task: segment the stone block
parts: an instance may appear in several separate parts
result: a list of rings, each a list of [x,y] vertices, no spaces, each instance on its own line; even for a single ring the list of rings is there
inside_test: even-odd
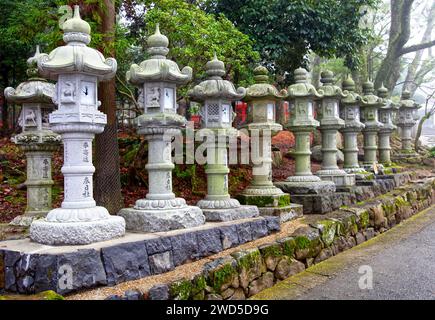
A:
[[[270,216],[266,216],[265,218],[267,223],[267,227],[270,233],[276,232],[281,230],[280,223],[280,218],[278,217]]]
[[[145,243],[142,240],[141,242],[127,243],[119,244],[115,246],[107,247],[101,249],[103,261],[107,276],[107,281],[108,285],[114,285],[123,282],[138,279],[150,275],[150,270]]]
[[[106,274],[101,257],[99,252],[93,249],[81,249],[70,253],[65,253],[58,256],[59,273],[59,277],[57,292],[63,294],[75,291],[94,287],[107,284]],[[72,276],[72,281],[70,282],[70,276]]]
[[[167,252],[157,253],[148,257],[149,261],[150,269],[151,274],[159,274],[164,273],[170,271],[174,269],[173,257],[172,256],[172,251],[165,251]]]
[[[272,287],[274,283],[274,276],[272,272],[266,272],[266,273],[262,275],[259,279],[253,281],[249,284],[248,291],[248,297],[252,296],[256,294],[265,289]]]
[[[267,270],[261,255],[257,248],[252,248],[254,249],[250,249],[233,253],[232,256],[236,259],[239,273],[239,278],[240,286],[245,289],[248,287],[249,283],[261,276]]]
[[[287,257],[282,257],[279,261],[276,267],[275,272],[275,277],[280,280],[283,280],[289,277],[305,270],[305,265],[301,262],[291,258]]]
[[[216,259],[204,265],[204,275],[207,281],[214,291],[218,292],[222,292],[229,288],[230,286],[234,287],[238,287],[239,283],[238,282],[237,263],[235,259],[229,256]]]
[[[269,232],[267,225],[267,221],[264,219],[258,219],[251,222],[251,230],[252,240],[254,240],[267,236]]]
[[[221,238],[220,230],[216,228],[211,229],[203,230],[196,232],[198,247],[197,252],[198,250],[198,257],[200,258],[209,256],[223,251],[223,248]]]
[[[157,284],[159,285],[155,285],[149,290],[148,295],[149,299],[152,300],[168,300],[169,298],[169,288],[167,284]]]
[[[222,245],[222,248],[225,250],[236,246],[240,244],[239,243],[238,230],[236,225],[226,225],[228,226],[223,226],[219,228]]]
[[[172,246],[171,239],[170,237],[158,237],[160,238],[153,239],[149,239],[145,240],[146,249],[149,256],[157,253],[167,252],[166,251],[172,250]]]
[[[247,242],[252,241],[252,234],[251,223],[249,222],[245,222],[237,225],[237,231],[240,245]]]
[[[191,232],[184,233],[171,237],[171,241],[172,245],[173,253],[174,266],[176,267],[187,262],[193,261],[197,259],[198,255],[198,244],[196,234]]]

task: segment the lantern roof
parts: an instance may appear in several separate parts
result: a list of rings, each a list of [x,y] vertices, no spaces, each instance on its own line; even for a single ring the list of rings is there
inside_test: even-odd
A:
[[[38,60],[38,68],[41,75],[52,80],[57,80],[58,74],[73,73],[81,73],[96,76],[101,81],[105,81],[114,77],[117,69],[117,61],[113,58],[109,58],[105,59],[103,55],[97,50],[87,46],[91,40],[90,33],[91,30],[89,24],[80,18],[79,5],[74,6],[74,13],[73,17],[67,20],[62,26],[64,32],[63,39],[66,45],[58,47],[48,54],[41,54]]]
[[[363,89],[362,101],[361,106],[364,107],[377,107],[377,108],[381,107],[385,105],[385,103],[382,98],[379,97],[374,94],[375,92],[373,83],[371,81],[367,80],[367,81],[362,84]]]
[[[9,87],[4,90],[4,93],[7,100],[12,102],[21,104],[24,103],[48,103],[52,104],[52,98],[54,94],[55,87],[54,84],[48,82],[44,79],[38,77],[37,60],[40,55],[41,55],[39,47],[37,45],[35,54],[27,60],[28,67],[27,71],[27,75],[30,76],[28,80],[19,84],[16,89]]]
[[[245,101],[249,101],[259,99],[270,99],[277,100],[285,98],[287,95],[287,91],[285,90],[278,91],[276,87],[268,83],[269,79],[269,72],[265,66],[259,66],[254,69],[254,76],[255,84],[249,86],[246,90],[246,95],[244,99]]]
[[[192,68],[187,66],[180,70],[176,62],[166,58],[166,56],[169,52],[168,46],[169,42],[168,38],[160,33],[159,24],[156,24],[156,29],[154,34],[148,37],[147,42],[148,49],[147,50],[151,57],[143,61],[139,65],[135,64],[132,64],[129,71],[127,71],[126,77],[128,82],[135,85],[141,85],[146,82],[155,81],[161,81],[170,82],[178,84],[185,84],[192,79]]]
[[[232,82],[223,79],[222,76],[225,75],[225,68],[224,63],[217,58],[216,54],[214,54],[214,58],[206,63],[206,72],[208,79],[201,82],[188,92],[189,97],[194,101],[201,102],[210,99],[224,99],[232,101],[238,101],[245,97],[246,93],[246,89],[240,86],[237,90]]]
[[[409,91],[408,90],[404,90],[402,93],[400,102],[399,103],[401,108],[417,109],[421,108],[421,105],[417,104],[412,98],[411,100],[411,95]]]
[[[334,78],[334,74],[333,72],[329,70],[324,70],[326,71],[321,72],[321,77],[320,81],[323,85],[320,87],[324,94],[324,97],[335,98],[342,98],[347,97],[347,93],[343,93],[342,89],[338,86],[334,85],[334,82],[337,80]]]
[[[377,95],[382,99],[385,104],[381,109],[386,110],[395,110],[399,109],[399,108],[398,104],[394,103],[393,102],[392,100],[388,98],[389,93],[388,89],[384,87],[383,82],[380,87],[377,90]]]
[[[308,81],[308,71],[302,68],[299,68],[294,71],[295,84],[290,85],[288,88],[288,98],[304,97],[323,98],[323,92],[322,88],[317,91],[313,85]]]
[[[342,83],[342,89],[346,91],[349,94],[340,101],[344,104],[353,104],[360,103],[362,98],[359,94],[355,92],[355,87],[356,89],[355,83],[351,76],[349,75]]]

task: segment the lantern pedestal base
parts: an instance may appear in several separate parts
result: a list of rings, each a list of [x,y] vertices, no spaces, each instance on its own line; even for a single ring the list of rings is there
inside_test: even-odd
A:
[[[205,224],[205,218],[201,209],[197,207],[184,205],[183,207],[170,209],[145,209],[126,208],[121,210],[118,215],[124,218],[126,222],[126,226],[127,230],[143,232],[158,232],[195,227]]]
[[[250,188],[244,191],[249,191],[249,194],[240,194],[237,198],[241,204],[248,205],[253,205],[257,206],[261,216],[279,216],[281,223],[294,219],[301,216],[303,214],[302,210],[302,206],[295,204],[290,203],[290,195],[282,192],[279,188],[274,187],[278,192],[274,194],[264,194],[266,193],[252,194],[256,190]],[[261,191],[262,189],[257,190]]]
[[[104,241],[123,236],[125,233],[125,222],[123,218],[115,216],[110,216],[106,218],[92,221],[64,222],[50,222],[45,219],[41,220],[37,220],[32,223],[30,229],[30,236],[31,240],[42,244],[53,245],[83,245],[97,242]],[[71,210],[69,209],[56,209],[59,210]],[[89,207],[85,210],[89,212]]]
[[[35,214],[30,213],[30,215],[27,211],[24,215],[21,215],[14,218],[14,219],[8,224],[12,226],[29,227],[32,223],[33,221],[41,218],[42,217],[46,216],[47,212],[38,212]]]
[[[213,200],[204,199],[199,201],[197,205],[201,208],[206,218],[206,221],[211,221],[215,222],[220,221],[222,222],[250,218],[258,217],[260,214],[258,209],[256,206],[248,205],[240,205],[239,201],[235,199],[231,199]]]
[[[273,183],[283,191],[289,193],[290,195],[311,194],[321,194],[332,193],[336,191],[336,188],[334,183],[330,181],[323,181],[318,177],[314,177],[318,179],[317,181],[288,181],[294,177],[289,177],[286,181],[278,182]]]
[[[348,174],[343,170],[320,170],[315,174],[318,175],[322,180],[323,181],[332,181],[336,186],[337,187],[349,187],[355,185],[355,175],[353,174]]]

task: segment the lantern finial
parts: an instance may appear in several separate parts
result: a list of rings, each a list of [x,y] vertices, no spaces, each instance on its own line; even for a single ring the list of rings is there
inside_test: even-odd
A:
[[[256,83],[267,83],[269,79],[268,72],[267,68],[263,66],[257,66],[254,70],[254,78]]]
[[[40,51],[40,47],[38,44],[36,47],[35,54],[27,60],[27,62],[28,68],[26,72],[29,78],[37,78],[39,74],[38,71],[37,64],[37,60],[40,55],[41,55]]]
[[[364,82],[362,86],[363,86],[363,94],[366,95],[373,94],[374,92],[374,86],[372,82],[369,79],[365,82]]]
[[[355,91],[355,83],[351,76],[349,75],[348,75],[347,79],[342,82],[342,86],[343,90],[347,90],[347,91],[351,92]]]
[[[308,79],[307,76],[308,73],[306,69],[302,68],[299,68],[294,71],[294,78],[296,83],[306,83]]]
[[[168,38],[164,35],[161,34],[159,24],[158,22],[156,25],[155,33],[152,35],[148,37],[147,42],[148,48],[147,52],[153,57],[158,58],[165,58],[169,51],[168,46],[169,46],[169,42]]]
[[[74,7],[74,13],[73,17],[65,21],[65,22],[62,27],[64,31],[64,33],[83,33],[87,35],[90,35],[91,29],[89,23],[81,19],[80,12],[80,8],[77,4]]]
[[[222,76],[225,75],[225,67],[224,63],[217,58],[216,53],[214,53],[214,56],[212,60],[207,62],[206,65],[206,74],[211,78],[222,79]]]
[[[377,91],[377,95],[382,98],[387,98],[388,96],[388,89],[384,87],[384,85],[382,81],[381,87],[379,87]]]
[[[325,85],[332,85],[334,82],[335,81],[333,72],[329,70],[324,70],[326,71],[321,72],[321,77],[320,82]]]

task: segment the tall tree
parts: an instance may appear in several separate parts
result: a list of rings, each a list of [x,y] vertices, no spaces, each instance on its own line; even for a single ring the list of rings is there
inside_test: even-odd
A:
[[[118,142],[117,117],[116,112],[116,82],[115,78],[107,82],[103,82],[99,84],[99,95],[101,102],[100,110],[107,115],[107,123],[102,134],[96,135],[95,146],[95,164],[96,168],[94,190],[97,204],[103,206],[112,214],[116,214],[123,206],[121,190],[119,149]],[[116,14],[114,0],[102,0],[98,10],[98,13],[101,19],[100,31],[102,35],[101,49],[106,56],[115,57],[115,22]]]
[[[324,0],[320,1],[308,0],[209,0],[207,9],[212,12],[225,14],[235,25],[238,29],[247,34],[256,42],[254,48],[260,51],[263,62],[268,63],[276,72],[287,76],[288,82],[295,68],[308,65],[307,53],[311,50],[320,56],[326,58],[339,57],[344,58],[346,65],[354,70],[359,64],[357,51],[367,42],[370,33],[368,29],[361,28],[360,20],[366,13],[367,8],[375,6],[378,1],[374,0]]]
[[[407,73],[404,84],[404,89],[410,91],[412,97],[416,90],[423,82],[427,73],[431,72],[435,67],[435,61],[432,59],[427,59],[426,61],[422,61],[423,55],[427,49],[424,49],[417,51],[410,65],[408,66]],[[426,43],[431,40],[431,36],[433,32],[433,28],[435,23],[435,2],[433,2],[431,6],[427,17],[426,28],[421,39],[421,43]]]
[[[390,2],[391,22],[389,33],[388,49],[386,55],[381,64],[375,80],[375,87],[380,87],[382,83],[391,91],[395,86],[400,76],[401,60],[403,55],[425,49],[435,45],[435,40],[426,41],[418,44],[407,46],[406,45],[410,38],[411,32],[411,11],[414,0],[395,0]]]

